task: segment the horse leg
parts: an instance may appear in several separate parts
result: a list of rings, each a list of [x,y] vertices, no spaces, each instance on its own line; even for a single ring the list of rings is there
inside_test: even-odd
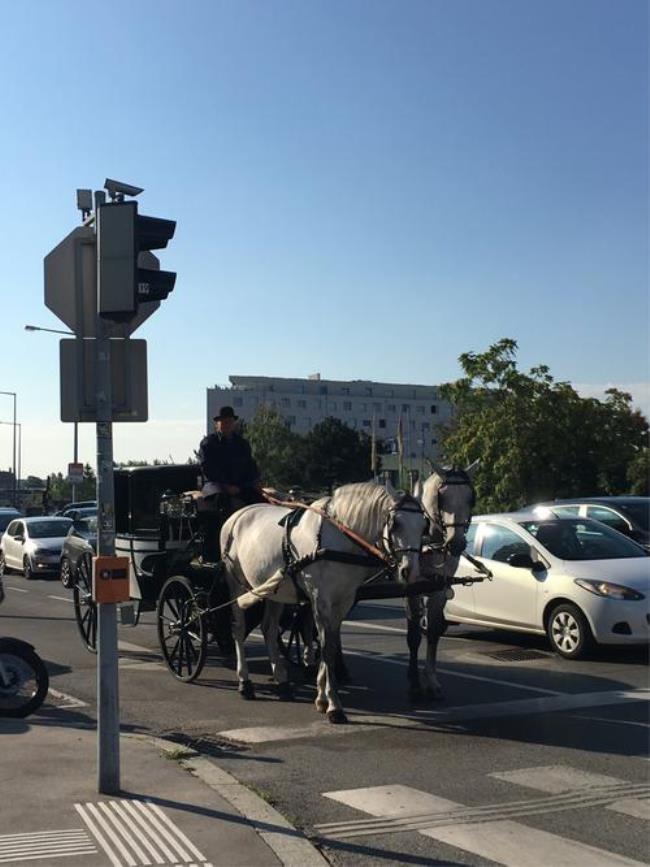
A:
[[[346,723],[347,719],[338,696],[335,670],[336,660],[336,651],[339,641],[340,623],[342,618],[333,611],[331,604],[326,603],[316,591],[311,594],[313,613],[321,644],[321,660],[317,680],[317,696],[315,702],[316,708],[319,712],[326,713],[330,722],[335,723]],[[354,600],[350,599],[349,604]]]
[[[235,643],[237,665],[238,691],[242,698],[250,700],[255,698],[255,692],[253,683],[250,679],[245,651],[245,641],[246,633],[245,612],[236,605],[233,608],[233,636]]]
[[[310,605],[303,605],[300,610],[298,616],[299,631],[303,642],[303,648],[302,661],[305,669],[308,676],[313,677],[317,674],[316,656],[314,636],[314,620]]]
[[[412,700],[418,700],[422,698],[422,691],[419,671],[418,656],[421,639],[421,627],[420,622],[423,609],[422,597],[407,597],[406,602],[407,626],[407,643],[409,651],[408,680],[408,697]]]
[[[436,670],[438,642],[446,630],[446,623],[444,617],[444,609],[446,602],[446,594],[444,590],[427,597],[427,628],[426,632],[427,646],[427,653],[425,670],[426,686],[426,698],[437,700],[444,698],[443,690],[437,677]]]
[[[285,701],[293,699],[293,695],[288,676],[288,671],[285,659],[279,652],[278,640],[279,632],[279,624],[284,604],[267,599],[261,627],[266,644],[273,675],[278,686],[278,695],[280,699]]]

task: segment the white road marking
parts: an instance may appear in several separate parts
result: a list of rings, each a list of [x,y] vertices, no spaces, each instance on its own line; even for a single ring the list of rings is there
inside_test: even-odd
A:
[[[97,853],[97,848],[84,828],[41,832],[4,835],[0,836],[0,863],[7,863],[11,864],[31,860],[41,860]]]
[[[437,672],[452,677],[457,677],[487,682],[526,691],[537,692],[556,696],[566,694],[557,691],[504,680],[476,675],[450,669],[437,667]],[[344,656],[356,656],[368,659],[379,660],[404,667],[408,667],[408,660],[403,657],[397,658],[391,656],[379,655],[371,655],[362,651],[354,651],[345,649]]]
[[[373,730],[377,726],[412,727],[414,722],[422,724],[425,731],[432,725],[470,722],[474,720],[560,712],[584,707],[613,705],[650,700],[650,690],[628,690],[597,693],[565,694],[529,699],[508,700],[499,702],[462,705],[439,710],[424,710],[401,714],[387,713],[380,715],[370,715],[353,711],[346,711],[354,724],[349,726],[333,726],[321,720],[301,727],[287,726],[258,726],[219,731],[220,736],[245,743],[261,743],[312,737],[350,735]]]
[[[355,620],[344,620],[343,623],[347,626],[356,626],[367,629],[397,633],[406,636],[406,629],[387,626]]]
[[[47,598],[68,603],[69,604],[74,604],[74,600],[67,597],[63,597],[55,595],[48,595]]]
[[[54,689],[50,687],[47,694],[59,700],[64,702],[64,704],[59,706],[62,709],[69,709],[82,707],[86,707],[87,703],[75,697],[63,692]]]
[[[554,765],[520,769],[506,772],[496,772],[488,775],[492,777],[517,785],[545,792],[556,794],[571,792],[590,791],[603,786],[625,785],[625,781],[615,777],[598,774],[563,765]],[[631,816],[645,819],[650,818],[650,803],[641,799],[649,796],[638,791],[640,798],[623,797],[607,804],[607,808]]]
[[[460,804],[401,785],[394,785],[325,793],[325,796],[382,819],[426,812],[437,814],[441,825],[435,828],[420,828],[417,833],[510,867],[537,867],[541,864],[557,864],[566,867],[613,867],[620,864],[629,867],[641,867],[641,863],[630,859],[509,820],[454,824],[444,815],[463,808]]]
[[[29,590],[12,586],[8,585],[4,589],[9,590],[16,592],[24,593],[28,593],[30,591]]]
[[[202,867],[208,867],[201,852],[160,807],[150,801],[144,802],[136,799],[80,804],[74,805],[115,867],[148,867],[153,864],[188,865],[200,861]]]
[[[118,642],[118,649],[124,651],[141,653],[158,656],[160,655],[157,651],[147,647],[135,644],[119,639]]]
[[[617,719],[613,718],[588,716],[589,715],[573,715],[573,719],[583,719],[592,722],[601,722],[622,725],[626,725],[646,728],[650,728],[650,723],[646,723],[638,721]]]

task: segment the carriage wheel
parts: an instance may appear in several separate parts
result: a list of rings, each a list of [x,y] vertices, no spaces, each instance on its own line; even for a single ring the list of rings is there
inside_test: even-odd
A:
[[[92,598],[92,561],[90,555],[83,555],[76,570],[73,587],[73,597],[75,617],[78,629],[85,646],[89,652],[96,653],[97,637],[97,607]]]
[[[156,613],[158,636],[162,652],[168,667],[174,677],[184,682],[191,682],[199,676],[205,662],[207,651],[207,642],[206,631],[201,609],[198,605],[191,582],[185,576],[172,576],[164,584],[157,602]]]

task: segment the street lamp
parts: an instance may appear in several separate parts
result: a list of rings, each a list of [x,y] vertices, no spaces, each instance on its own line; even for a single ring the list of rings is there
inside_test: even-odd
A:
[[[29,325],[25,325],[24,327],[26,331],[34,332],[39,331],[61,334],[76,337],[74,332]],[[78,463],[78,421],[73,423],[74,427],[74,433],[73,456],[74,463]],[[76,501],[76,484],[72,483],[72,501]]]
[[[15,392],[5,391],[0,391],[0,394],[14,397],[13,398],[13,423],[14,427],[13,434],[13,504],[15,508],[17,504],[16,471],[17,473],[16,458],[16,427],[17,395]]]

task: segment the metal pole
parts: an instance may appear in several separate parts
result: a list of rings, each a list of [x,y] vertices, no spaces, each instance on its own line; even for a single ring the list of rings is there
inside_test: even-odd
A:
[[[16,393],[13,393],[13,470],[14,477],[13,494],[13,501],[14,508],[17,508],[17,480],[16,475],[17,471],[16,454],[16,435],[17,413],[17,397]]]
[[[117,636],[117,609],[115,603],[98,603],[98,615],[98,792],[106,794],[117,794],[120,789],[118,657]],[[110,341],[104,320],[98,315],[96,336],[97,476],[98,525],[97,555],[114,556],[115,542],[112,424]],[[100,271],[99,266],[101,238],[101,198],[95,193],[95,206],[97,237],[97,287],[99,292]]]
[[[73,456],[73,460],[75,464],[78,462],[78,422],[76,421],[72,424],[74,424],[74,433]],[[72,484],[72,501],[75,502],[77,501],[76,490],[76,484],[74,481]]]

